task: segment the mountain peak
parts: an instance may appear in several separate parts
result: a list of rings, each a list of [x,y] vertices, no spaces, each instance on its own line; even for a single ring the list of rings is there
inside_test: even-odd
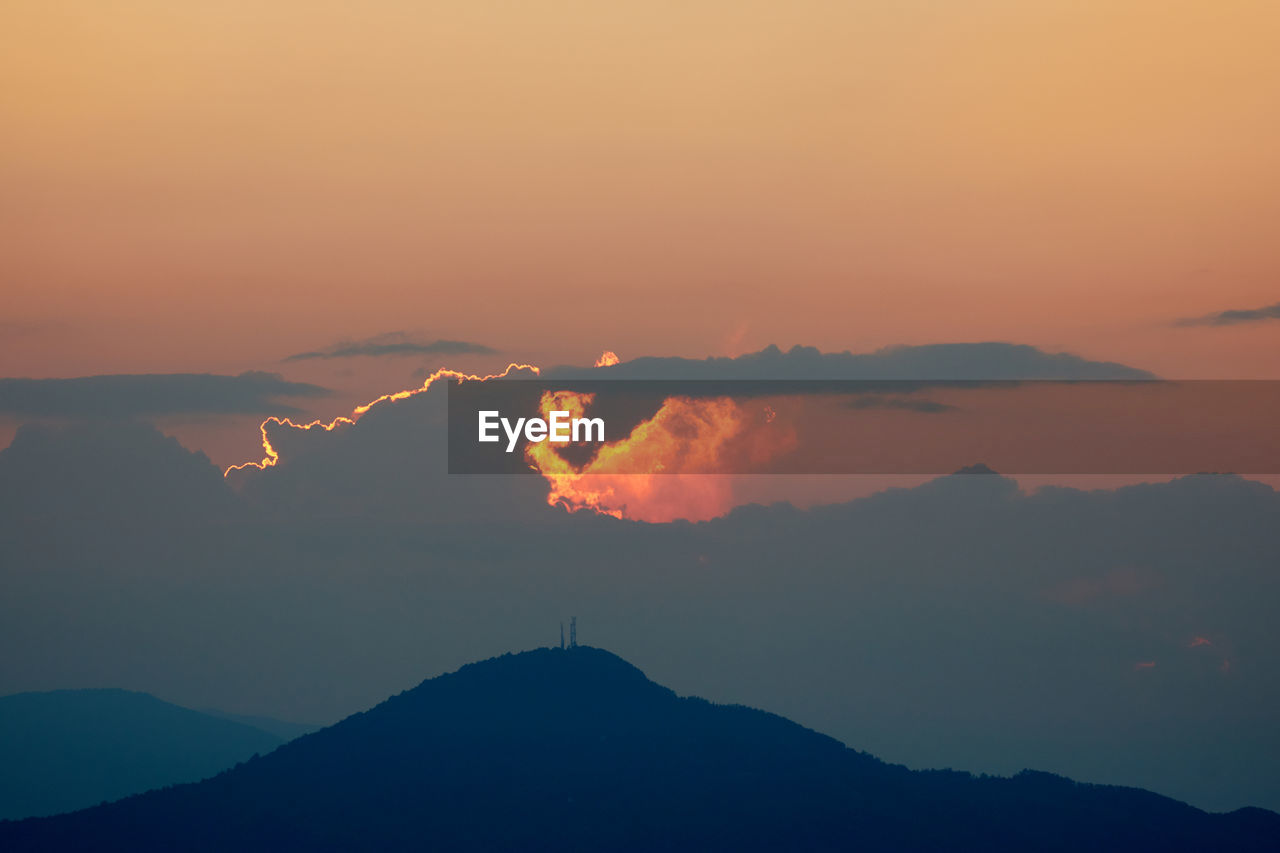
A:
[[[550,694],[560,690],[575,694],[585,693],[630,695],[656,692],[674,697],[674,693],[650,681],[641,670],[613,653],[603,649],[581,645],[567,648],[545,647],[502,655],[465,665],[453,672],[434,677],[403,693],[401,697],[429,696],[441,691],[495,691],[502,694],[516,695],[532,692]]]
[[[90,847],[101,850],[560,849],[912,850],[953,849],[1266,849],[1280,830],[1280,815],[1212,815],[1145,791],[1060,782],[1036,774],[1004,779],[944,771],[916,772],[884,763],[780,717],[752,709],[682,697],[648,680],[640,670],[603,648],[536,649],[492,658],[431,679],[363,712],[200,783],[163,789],[69,815],[0,826],[0,847],[10,851]]]

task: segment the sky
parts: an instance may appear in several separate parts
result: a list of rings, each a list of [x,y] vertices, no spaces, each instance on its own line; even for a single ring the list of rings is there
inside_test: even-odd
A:
[[[104,373],[278,371],[367,398],[404,386],[404,364],[280,363],[287,355],[399,330],[483,344],[503,355],[450,361],[491,370],[509,361],[589,363],[604,349],[635,355],[737,355],[772,343],[838,350],[945,341],[1009,340],[1134,365],[1168,377],[1280,377],[1275,321],[1178,327],[1176,320],[1275,304],[1278,272],[1280,76],[1280,12],[1269,2],[794,2],[501,3],[329,2],[14,1],[0,10],[0,241],[0,373],[54,378]]]
[[[509,487],[449,477],[423,448],[439,437],[441,390],[374,407],[354,424],[332,420],[379,396],[417,387],[440,366],[485,375],[515,363],[589,368],[607,350],[628,370],[687,371],[681,357],[733,375],[763,364],[900,369],[912,379],[1006,368],[1019,378],[1071,375],[1280,380],[1280,5],[1262,0],[864,0],[498,1],[7,0],[0,8],[0,609],[0,691],[119,685],[187,703],[326,723],[468,660],[534,644],[573,607],[598,638],[679,691],[774,709],[894,760],[1013,772],[1028,764],[1093,780],[1157,786],[1211,808],[1278,803],[1275,485],[1224,476],[1079,492],[986,477],[862,484],[794,483],[798,506],[741,506],[779,498],[777,485],[745,480],[705,495],[690,524],[659,511],[622,518],[551,510],[536,476]],[[265,461],[261,424],[270,415],[335,425],[306,431],[266,422],[283,464]],[[78,423],[108,406],[151,423]],[[19,429],[29,420],[70,420],[63,430]],[[117,374],[157,374],[59,384],[46,381]]]

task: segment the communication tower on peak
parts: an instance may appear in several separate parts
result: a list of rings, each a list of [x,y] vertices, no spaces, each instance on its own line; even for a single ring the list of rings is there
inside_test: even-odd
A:
[[[571,617],[570,626],[570,631],[569,648],[577,648],[576,633],[576,617]]]
[[[560,624],[560,643],[559,647],[562,651],[565,647],[564,625],[562,621]]]

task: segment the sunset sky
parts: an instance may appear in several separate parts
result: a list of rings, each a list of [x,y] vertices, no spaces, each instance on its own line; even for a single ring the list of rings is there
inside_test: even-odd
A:
[[[13,0],[0,11],[0,363],[4,376],[61,377],[103,373],[271,370],[366,397],[402,386],[417,364],[280,363],[289,354],[394,331],[481,343],[500,351],[495,357],[437,360],[491,366],[507,360],[588,363],[605,347],[632,356],[737,354],[773,343],[859,351],[908,342],[1007,340],[1130,364],[1172,377],[1280,377],[1277,321],[1177,327],[1177,319],[1265,307],[1279,301],[1280,11],[1270,2],[1107,2],[998,0],[762,3],[720,0],[632,3],[220,2]]]
[[[1272,451],[1280,401],[1280,2],[1272,0],[7,0],[0,4],[0,693],[95,687],[137,689],[191,707],[327,724],[467,662],[555,641],[557,623],[581,616],[586,643],[614,650],[680,694],[761,707],[895,763],[1013,774],[1026,766],[1090,781],[1147,787],[1206,808],[1280,807],[1279,463]],[[599,445],[521,451],[489,477],[452,468],[459,441],[441,368],[477,375],[472,390],[548,393],[516,418],[568,404],[622,426]],[[682,389],[620,402],[570,382],[744,385],[731,393]],[[1269,381],[1137,383],[1156,378]]]

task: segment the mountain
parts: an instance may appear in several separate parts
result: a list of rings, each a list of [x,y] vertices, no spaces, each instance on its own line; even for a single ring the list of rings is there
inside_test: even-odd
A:
[[[148,694],[115,689],[99,689],[25,693],[0,698],[0,819],[66,812],[159,787],[206,778],[256,754],[270,751],[282,742],[282,738],[263,730],[166,703]]]
[[[1025,772],[1011,778],[979,777],[952,771],[913,771],[887,764],[775,715],[678,696],[607,651],[581,647],[567,650],[545,649],[494,658],[424,682],[370,709],[199,783],[158,790],[69,815],[0,825],[0,848],[10,851],[91,848],[97,850],[581,850],[723,849],[882,850],[1265,850],[1280,837],[1280,815],[1256,808],[1215,815],[1142,790],[1080,784],[1048,774]]]
[[[283,741],[287,741],[318,730],[321,726],[282,720],[267,716],[235,714],[212,708],[202,708],[200,712],[216,718],[233,721],[275,735]]]

